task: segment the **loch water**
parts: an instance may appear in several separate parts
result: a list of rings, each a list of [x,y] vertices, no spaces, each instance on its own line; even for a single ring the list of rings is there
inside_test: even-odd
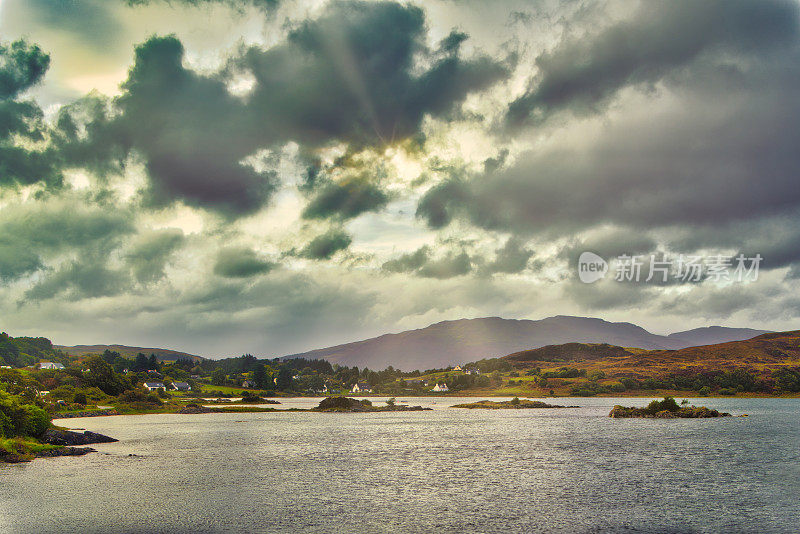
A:
[[[265,413],[119,416],[60,420],[56,424],[104,433],[121,441],[93,446],[99,451],[85,456],[38,459],[30,463],[0,466],[0,533],[288,532],[335,533],[496,532],[531,533],[792,533],[800,531],[800,399],[692,399],[696,403],[747,417],[682,420],[607,418],[613,404],[644,405],[649,399],[559,398],[547,402],[581,406],[567,409],[468,410],[449,407],[476,398],[399,398],[433,411],[370,413]],[[281,399],[281,407],[313,407],[319,399]]]

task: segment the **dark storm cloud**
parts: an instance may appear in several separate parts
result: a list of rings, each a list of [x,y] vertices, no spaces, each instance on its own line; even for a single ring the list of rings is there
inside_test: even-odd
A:
[[[429,246],[423,246],[417,250],[384,263],[382,267],[387,272],[406,272],[427,278],[446,279],[467,274],[472,271],[473,261],[466,252],[448,252],[445,256],[438,258],[431,258],[431,250]]]
[[[577,265],[580,254],[586,251],[593,252],[607,261],[622,255],[648,255],[655,252],[658,246],[657,242],[652,238],[632,228],[626,229],[613,229],[580,241],[576,240],[561,251],[559,255],[567,260],[571,268]]]
[[[44,140],[43,112],[35,102],[18,99],[24,92],[41,81],[49,66],[49,56],[36,45],[31,45],[22,40],[18,40],[10,44],[0,44],[0,186],[9,185],[15,186],[32,184],[40,181],[52,186],[58,186],[61,182],[61,175],[57,168],[57,160],[55,152],[51,149],[32,150],[28,144]]]
[[[14,99],[22,92],[41,81],[48,69],[50,60],[48,55],[35,45],[29,45],[23,40],[18,40],[10,44],[0,44],[0,99],[5,100]]]
[[[70,261],[57,268],[25,292],[25,301],[40,301],[50,299],[60,295],[69,300],[78,300],[117,295],[130,288],[130,278],[127,271],[110,269],[103,262],[103,258],[97,257],[87,257],[77,261]]]
[[[631,19],[613,25],[594,35],[577,37],[568,36],[551,51],[540,56],[536,62],[539,72],[528,92],[510,105],[507,120],[513,126],[531,120],[537,123],[560,109],[571,109],[579,113],[597,111],[623,87],[634,85],[652,85],[669,73],[690,63],[706,54],[749,54],[770,51],[795,39],[798,32],[798,4],[787,0],[710,0],[706,1],[674,0],[669,2],[645,2]]]
[[[430,246],[424,246],[411,253],[404,254],[397,258],[385,262],[382,266],[383,269],[390,272],[412,272],[416,271],[426,264],[429,259],[430,251]]]
[[[248,119],[246,109],[241,101],[229,93],[223,80],[199,75],[182,66],[184,51],[180,42],[174,37],[152,39],[137,48],[135,62],[123,87],[124,92],[116,103],[122,115],[111,124],[112,132],[118,131],[121,144],[128,143],[145,155],[147,170],[152,179],[151,199],[159,205],[181,198],[191,204],[212,207],[224,212],[241,213],[255,210],[265,202],[275,188],[274,176],[261,174],[240,162],[258,147],[258,143],[244,126]]]
[[[357,176],[323,186],[302,212],[302,216],[307,219],[320,219],[330,217],[337,217],[343,219],[349,219],[369,211],[376,211],[385,206],[390,198],[378,185],[371,183],[367,176]]]
[[[352,237],[342,230],[336,229],[332,229],[319,235],[311,240],[300,252],[300,256],[311,259],[329,259],[337,252],[348,248],[352,241]]]
[[[280,4],[280,0],[123,0],[126,4],[133,7],[153,4],[182,5],[197,7],[208,6],[216,4],[225,5],[234,8],[242,8],[248,6],[254,6],[267,11],[273,10]]]
[[[231,66],[251,71],[257,82],[249,98],[250,106],[256,115],[283,137],[314,145],[340,140],[360,145],[386,145],[416,134],[424,114],[442,116],[448,113],[470,93],[484,89],[508,75],[507,66],[484,56],[464,60],[459,56],[460,35],[446,39],[441,50],[427,50],[424,12],[418,7],[390,2],[372,2],[340,1],[329,4],[319,19],[307,20],[290,32],[286,42],[269,49],[250,48]],[[427,60],[429,67],[415,70],[415,59]]]
[[[185,237],[181,230],[173,228],[146,232],[138,235],[125,256],[127,262],[130,267],[135,278],[141,283],[157,281],[164,277],[164,271],[166,264],[173,252],[184,243]]]
[[[251,212],[264,205],[275,190],[275,174],[258,172],[241,161],[258,150],[295,140],[310,148],[336,141],[349,143],[355,148],[387,145],[417,134],[423,115],[445,116],[471,93],[486,88],[508,74],[508,67],[485,56],[462,60],[458,49],[465,36],[453,33],[437,50],[428,50],[423,10],[390,2],[335,2],[327,6],[319,18],[306,20],[288,33],[286,40],[269,49],[253,47],[242,50],[221,73],[202,75],[183,67],[184,49],[176,37],[154,37],[138,47],[122,95],[106,110],[91,98],[64,110],[59,119],[58,144],[72,163],[101,168],[123,161],[131,150],[143,155],[150,180],[146,199],[156,206],[179,200],[233,215]],[[378,187],[356,181],[322,191],[307,210],[307,217],[324,217],[337,214],[345,219],[385,204],[385,195]],[[226,84],[241,73],[250,73],[256,81],[252,91],[244,97],[233,96]],[[429,65],[421,70],[415,62],[422,58]]]
[[[26,0],[26,4],[36,18],[38,22],[56,31],[67,31],[79,36],[82,41],[89,41],[98,46],[113,46],[121,30],[121,26],[110,10],[112,3],[107,0]]]
[[[744,82],[713,87],[684,85],[689,94],[681,107],[642,118],[620,118],[608,124],[597,142],[587,147],[558,146],[520,157],[512,166],[479,177],[453,178],[433,187],[422,197],[416,213],[432,227],[442,227],[455,216],[486,228],[529,233],[567,234],[605,223],[643,230],[675,226],[712,227],[794,213],[800,203],[800,158],[796,149],[800,136],[800,105],[795,96],[800,80],[796,51],[792,48],[784,57],[748,68]]]
[[[47,256],[70,250],[109,251],[116,245],[120,237],[133,231],[131,223],[126,216],[112,212],[106,212],[96,209],[75,208],[71,204],[56,202],[52,204],[7,206],[0,213],[0,280],[8,281],[41,269]]]
[[[274,263],[259,258],[252,249],[244,247],[228,247],[220,251],[217,257],[214,267],[214,273],[225,278],[245,278],[254,276],[271,270],[275,267]]]
[[[481,266],[480,272],[483,274],[497,274],[501,273],[510,274],[521,272],[527,267],[529,261],[535,253],[525,247],[523,241],[511,236],[502,247],[496,250],[494,260]]]
[[[451,253],[440,259],[431,260],[425,263],[417,272],[419,276],[430,278],[446,279],[467,274],[472,270],[472,261],[469,255],[465,252],[459,253]]]

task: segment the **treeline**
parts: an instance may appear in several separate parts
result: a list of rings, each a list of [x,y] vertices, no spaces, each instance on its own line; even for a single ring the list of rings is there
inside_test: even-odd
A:
[[[65,364],[69,363],[69,356],[61,351],[54,348],[50,340],[42,337],[12,337],[4,332],[0,334],[0,365],[18,368],[33,365],[43,360],[57,362]]]
[[[590,396],[599,394],[641,390],[670,390],[693,391],[702,396],[711,394],[732,395],[739,393],[760,393],[775,394],[800,392],[800,367],[783,367],[768,372],[764,375],[758,375],[753,370],[741,368],[730,370],[683,370],[656,377],[636,378],[627,377],[619,378],[618,382],[602,384],[596,380],[603,377],[589,375],[589,380],[572,387],[571,394],[577,396]]]
[[[0,438],[25,437],[39,437],[50,425],[51,419],[49,414],[43,409],[44,404],[40,398],[35,383],[24,377],[17,371],[4,370],[0,374]]]

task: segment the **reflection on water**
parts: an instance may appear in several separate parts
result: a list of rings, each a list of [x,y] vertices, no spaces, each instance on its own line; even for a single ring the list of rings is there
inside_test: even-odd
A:
[[[795,532],[800,520],[799,399],[702,399],[703,405],[751,417],[702,420],[613,420],[605,417],[613,403],[646,404],[644,399],[557,399],[558,403],[583,406],[565,410],[458,410],[448,406],[475,399],[441,398],[397,398],[413,405],[433,406],[434,411],[361,414],[265,413],[107,417],[65,420],[62,424],[110,434],[121,442],[94,446],[101,452],[85,456],[35,460],[31,464],[0,467],[0,532],[560,532]],[[315,406],[319,399],[281,399],[283,408]]]

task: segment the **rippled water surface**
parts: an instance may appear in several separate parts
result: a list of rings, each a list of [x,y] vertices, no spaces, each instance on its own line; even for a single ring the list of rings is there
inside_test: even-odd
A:
[[[650,533],[707,532],[797,532],[800,527],[800,399],[700,399],[696,403],[750,417],[701,420],[615,420],[605,417],[613,404],[644,405],[647,399],[558,399],[553,402],[582,406],[564,410],[458,410],[447,406],[472,399],[408,399],[409,403],[434,407],[428,412],[357,414],[278,413],[125,416],[62,420],[60,424],[104,433],[120,439],[119,443],[95,445],[99,452],[82,457],[39,459],[29,464],[0,467],[0,532],[471,532],[646,532]],[[283,406],[311,407],[316,399],[285,400]]]

